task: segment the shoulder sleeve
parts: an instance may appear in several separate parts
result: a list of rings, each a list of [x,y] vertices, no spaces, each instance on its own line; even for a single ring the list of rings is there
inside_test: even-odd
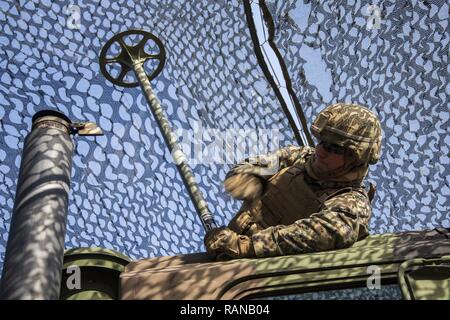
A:
[[[289,145],[286,147],[282,148],[277,151],[278,160],[280,169],[297,164],[301,164],[305,163],[309,156],[313,154],[315,149],[313,147],[305,146],[301,147],[297,146]]]
[[[330,250],[349,247],[360,238],[367,233],[371,210],[370,203],[367,197],[363,194],[357,191],[352,190],[338,194],[326,200],[321,211],[318,212],[305,219],[301,219],[288,226],[282,225],[268,228],[256,233],[252,237],[253,245],[257,256],[262,257],[295,254]]]

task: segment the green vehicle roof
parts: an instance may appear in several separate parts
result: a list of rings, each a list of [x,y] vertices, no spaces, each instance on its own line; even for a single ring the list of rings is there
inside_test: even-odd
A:
[[[365,284],[369,276],[368,267],[373,265],[378,268],[383,283],[397,283],[399,267],[403,262],[419,258],[425,259],[438,258],[450,254],[450,229],[438,228],[433,230],[388,234],[372,235],[356,243],[352,247],[344,249],[306,254],[259,259],[244,259],[221,262],[211,261],[206,253],[145,259],[129,263],[121,275],[121,299],[239,299],[273,295],[282,292],[307,292],[334,288],[359,286]]]

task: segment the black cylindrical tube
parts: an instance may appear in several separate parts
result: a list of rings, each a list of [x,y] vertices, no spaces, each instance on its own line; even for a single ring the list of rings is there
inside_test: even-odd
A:
[[[74,144],[70,135],[70,120],[60,112],[46,110],[34,114],[32,130],[25,139],[8,239],[0,287],[0,299],[29,299],[36,300],[58,299],[60,291],[68,206],[68,200]]]

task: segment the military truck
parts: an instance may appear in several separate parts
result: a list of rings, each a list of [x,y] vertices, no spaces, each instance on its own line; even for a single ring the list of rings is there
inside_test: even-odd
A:
[[[450,229],[436,228],[432,230],[387,234],[371,235],[348,248],[330,251],[259,259],[243,259],[218,262],[211,259],[206,252],[176,256],[158,257],[133,261],[118,253],[100,248],[82,249],[72,249],[66,252],[61,290],[61,299],[128,299],[151,300],[157,299],[222,300],[271,299],[293,300],[303,299],[450,299]],[[68,267],[78,265],[81,272],[81,289],[69,289],[70,285]]]

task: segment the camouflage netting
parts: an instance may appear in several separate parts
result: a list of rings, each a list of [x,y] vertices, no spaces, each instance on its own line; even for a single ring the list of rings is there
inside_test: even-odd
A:
[[[164,41],[168,57],[164,71],[152,82],[173,126],[193,131],[199,127],[217,129],[280,129],[280,146],[295,142],[287,121],[255,58],[241,1],[170,1],[78,1],[80,17],[70,1],[0,1],[0,138],[0,265],[3,261],[24,137],[31,129],[31,117],[36,111],[49,108],[60,110],[72,119],[96,121],[107,135],[96,138],[76,138],[66,247],[97,246],[115,249],[133,258],[139,258],[202,251],[203,230],[154,120],[138,88],[128,89],[112,86],[99,72],[98,55],[103,44],[116,33],[133,28],[150,30]],[[441,1],[406,1],[378,2],[382,12],[380,28],[367,30],[366,3],[346,1],[309,2],[280,0],[268,3],[276,25],[275,40],[284,58],[296,92],[309,122],[326,104],[342,100],[365,104],[380,116],[385,134],[382,161],[372,169],[371,178],[379,186],[371,228],[373,233],[450,226],[448,202],[449,189],[448,80],[448,5]],[[225,196],[221,182],[231,164],[197,164],[193,168],[204,195],[219,223],[227,222],[241,204]]]
[[[372,233],[394,232],[432,228],[439,226],[450,227],[449,204],[450,186],[449,163],[449,104],[450,84],[448,59],[449,47],[449,4],[445,1],[332,1],[283,0],[266,2],[274,22],[274,41],[283,56],[292,80],[293,89],[303,106],[306,117],[310,122],[326,105],[340,101],[359,103],[365,105],[378,114],[382,124],[384,135],[381,161],[371,168],[370,179],[375,182],[378,188],[371,225]]]
[[[106,80],[99,71],[98,58],[102,45],[115,34],[133,28],[145,29],[157,35],[164,43],[168,57],[164,70],[152,83],[174,127],[187,130],[216,129],[220,132],[230,129],[280,129],[280,144],[295,143],[288,123],[256,60],[245,17],[243,4],[239,1],[92,1],[76,2],[80,11],[69,2],[35,1],[0,1],[1,42],[0,111],[0,235],[0,263],[3,262],[24,139],[31,128],[31,118],[37,111],[50,108],[60,110],[72,119],[96,121],[106,134],[102,137],[92,138],[77,137],[73,169],[66,247],[97,246],[115,249],[133,258],[140,258],[203,251],[203,230],[153,116],[149,111],[139,88],[128,89],[114,86]],[[241,205],[226,195],[221,182],[231,165],[230,161],[224,164],[216,163],[197,164],[193,169],[202,191],[219,224],[225,224]]]
[[[300,294],[282,295],[262,299],[277,300],[402,300],[402,294],[398,285],[386,285],[376,290],[365,288],[338,289],[327,291],[304,293]]]

